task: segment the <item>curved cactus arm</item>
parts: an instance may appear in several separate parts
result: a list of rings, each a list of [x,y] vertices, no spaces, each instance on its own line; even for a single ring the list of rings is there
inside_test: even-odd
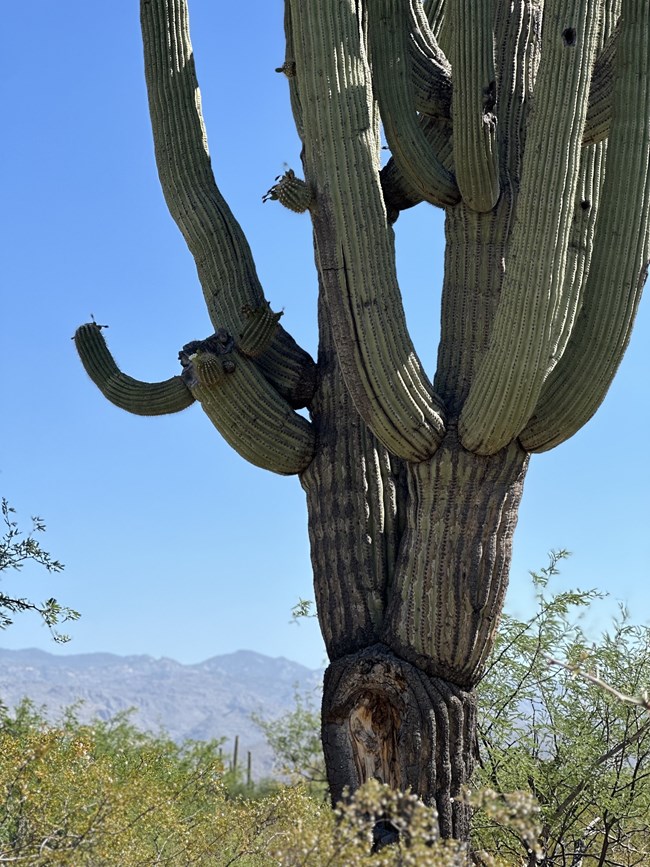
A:
[[[496,80],[494,64],[493,0],[449,0],[451,45],[450,56],[453,72],[452,116],[454,165],[457,183],[464,202],[473,210],[481,212],[491,211],[500,195],[496,105]]]
[[[242,230],[216,185],[210,161],[191,44],[186,0],[141,0],[141,17],[146,79],[156,158],[161,185],[170,213],[180,229],[195,260],[209,314],[214,327],[225,326],[235,334],[241,323],[241,310],[244,305],[256,307],[265,302],[250,249]],[[315,367],[311,358],[279,327],[275,339],[287,359],[283,367],[267,363],[265,374],[283,394],[294,400],[296,390],[304,392],[306,380],[311,379],[312,393],[315,386]]]
[[[394,222],[399,212],[421,203],[423,199],[401,170],[392,156],[380,172],[381,184],[390,221]],[[419,119],[419,124],[431,150],[435,154],[437,159],[449,172],[453,172],[453,147],[448,124],[422,115]]]
[[[446,0],[424,0],[422,7],[424,14],[436,39],[439,38],[444,18]]]
[[[317,260],[325,291],[337,352],[347,387],[359,413],[375,435],[393,453],[408,460],[423,460],[436,450],[444,433],[443,409],[424,372],[409,338],[396,275],[393,236],[387,222],[379,178],[379,140],[378,119],[372,98],[370,72],[363,29],[355,0],[343,0],[334,17],[322,0],[291,0],[296,71],[306,135],[304,159],[306,179],[315,191],[315,206],[311,213],[317,241]]]
[[[564,355],[545,385],[532,419],[520,434],[520,441],[527,450],[539,452],[552,448],[570,437],[591,418],[603,400],[626,349],[650,261],[650,6],[646,0],[630,0],[623,5],[620,45],[617,53],[614,109],[608,143],[606,167],[591,264],[580,315]]]
[[[480,454],[494,454],[517,436],[531,417],[544,382],[558,360],[557,347],[563,340],[563,331],[574,323],[579,285],[565,279],[567,257],[579,171],[589,85],[597,39],[598,22],[589,0],[577,0],[568,11],[565,0],[547,0],[544,9],[541,60],[528,122],[519,199],[505,266],[505,277],[487,351],[481,361],[460,417],[459,432],[464,448]],[[563,297],[563,293],[574,292],[570,298]]]
[[[409,10],[411,21],[411,38],[409,44],[411,67],[411,81],[415,106],[418,112],[430,117],[450,120],[452,88],[450,64],[437,42],[421,5],[417,0],[409,0]]]
[[[214,336],[204,341],[196,341],[185,346],[179,356],[184,369],[183,378],[192,394],[200,403],[207,416],[228,443],[245,459],[257,466],[284,475],[298,474],[306,469],[315,454],[315,436],[313,425],[294,411],[261,374],[252,360],[238,351],[234,339],[223,329],[219,329]]]
[[[606,138],[609,132],[611,119],[615,76],[614,72],[616,55],[618,50],[620,26],[617,26],[611,33],[596,60],[592,77],[583,142],[584,145],[590,145],[601,141]]]
[[[152,416],[175,413],[189,407],[194,401],[194,397],[179,375],[162,382],[151,383],[136,380],[120,371],[107,346],[99,326],[94,322],[83,325],[77,329],[74,338],[76,348],[86,371],[105,397],[112,403],[120,408],[137,415]]]
[[[439,0],[423,5],[417,0],[409,0],[409,13],[411,22],[409,48],[411,57],[412,83],[415,108],[420,114],[418,121],[430,149],[439,163],[453,175],[453,147],[450,133],[451,111],[451,66],[436,40],[442,21],[442,10],[444,3]],[[392,156],[380,172],[384,198],[390,221],[394,222],[401,211],[421,203],[423,199],[398,166]]]
[[[410,184],[425,201],[443,207],[459,202],[459,193],[453,174],[443,166],[424,135],[415,109],[409,44],[412,19],[409,15],[408,0],[373,0],[369,5],[369,39],[372,52],[373,77],[386,138],[394,159]]]
[[[392,157],[381,170],[380,177],[381,186],[388,219],[391,224],[395,222],[400,212],[420,204],[423,200],[416,190],[410,185]]]

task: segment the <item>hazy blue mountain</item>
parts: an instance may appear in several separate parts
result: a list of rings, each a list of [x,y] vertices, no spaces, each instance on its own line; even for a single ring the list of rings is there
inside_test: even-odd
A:
[[[122,711],[135,708],[131,721],[141,729],[157,732],[164,729],[174,740],[227,738],[224,750],[229,755],[236,735],[240,736],[240,758],[245,763],[247,750],[252,751],[254,775],[258,777],[272,772],[272,757],[261,733],[250,719],[252,712],[274,719],[293,707],[295,690],[312,694],[315,704],[319,703],[322,673],[283,658],[272,658],[248,650],[215,657],[194,665],[184,665],[168,658],[156,659],[147,655],[121,656],[105,653],[57,655],[38,650],[0,650],[0,702],[12,709],[26,696],[38,707],[44,707],[49,720],[55,720],[64,708],[77,704],[79,720],[107,719]]]

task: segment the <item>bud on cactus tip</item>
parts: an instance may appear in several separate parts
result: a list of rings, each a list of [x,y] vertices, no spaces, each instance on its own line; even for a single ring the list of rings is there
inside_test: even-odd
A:
[[[305,181],[296,177],[293,169],[288,169],[283,175],[276,178],[276,182],[263,197],[263,203],[269,200],[278,201],[289,209],[297,213],[302,213],[309,209],[313,202],[313,191]]]

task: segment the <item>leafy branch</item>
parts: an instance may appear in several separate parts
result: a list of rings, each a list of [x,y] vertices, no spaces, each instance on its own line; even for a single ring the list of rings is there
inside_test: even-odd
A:
[[[19,571],[28,563],[34,563],[42,567],[49,573],[58,573],[63,571],[64,565],[43,549],[35,535],[45,532],[47,526],[39,516],[32,517],[32,529],[26,534],[20,529],[14,517],[15,511],[3,497],[0,506],[4,531],[0,539],[0,573],[10,570]],[[77,620],[80,615],[76,610],[61,605],[55,598],[51,597],[39,604],[26,598],[5,593],[0,591],[0,630],[12,625],[15,613],[34,612],[39,615],[52,634],[54,641],[64,643],[69,640],[69,636],[60,632],[55,628],[62,623]]]

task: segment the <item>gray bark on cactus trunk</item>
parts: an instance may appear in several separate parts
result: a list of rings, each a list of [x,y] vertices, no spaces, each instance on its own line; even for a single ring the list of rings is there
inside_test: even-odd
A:
[[[322,736],[330,791],[334,802],[344,799],[346,788],[351,792],[370,779],[377,779],[400,791],[412,790],[437,811],[440,835],[463,840],[469,837],[470,809],[461,796],[461,789],[470,783],[475,757],[476,733],[476,700],[473,692],[464,690],[440,678],[429,677],[422,670],[399,659],[385,645],[377,644],[332,663],[325,674],[322,713]]]

